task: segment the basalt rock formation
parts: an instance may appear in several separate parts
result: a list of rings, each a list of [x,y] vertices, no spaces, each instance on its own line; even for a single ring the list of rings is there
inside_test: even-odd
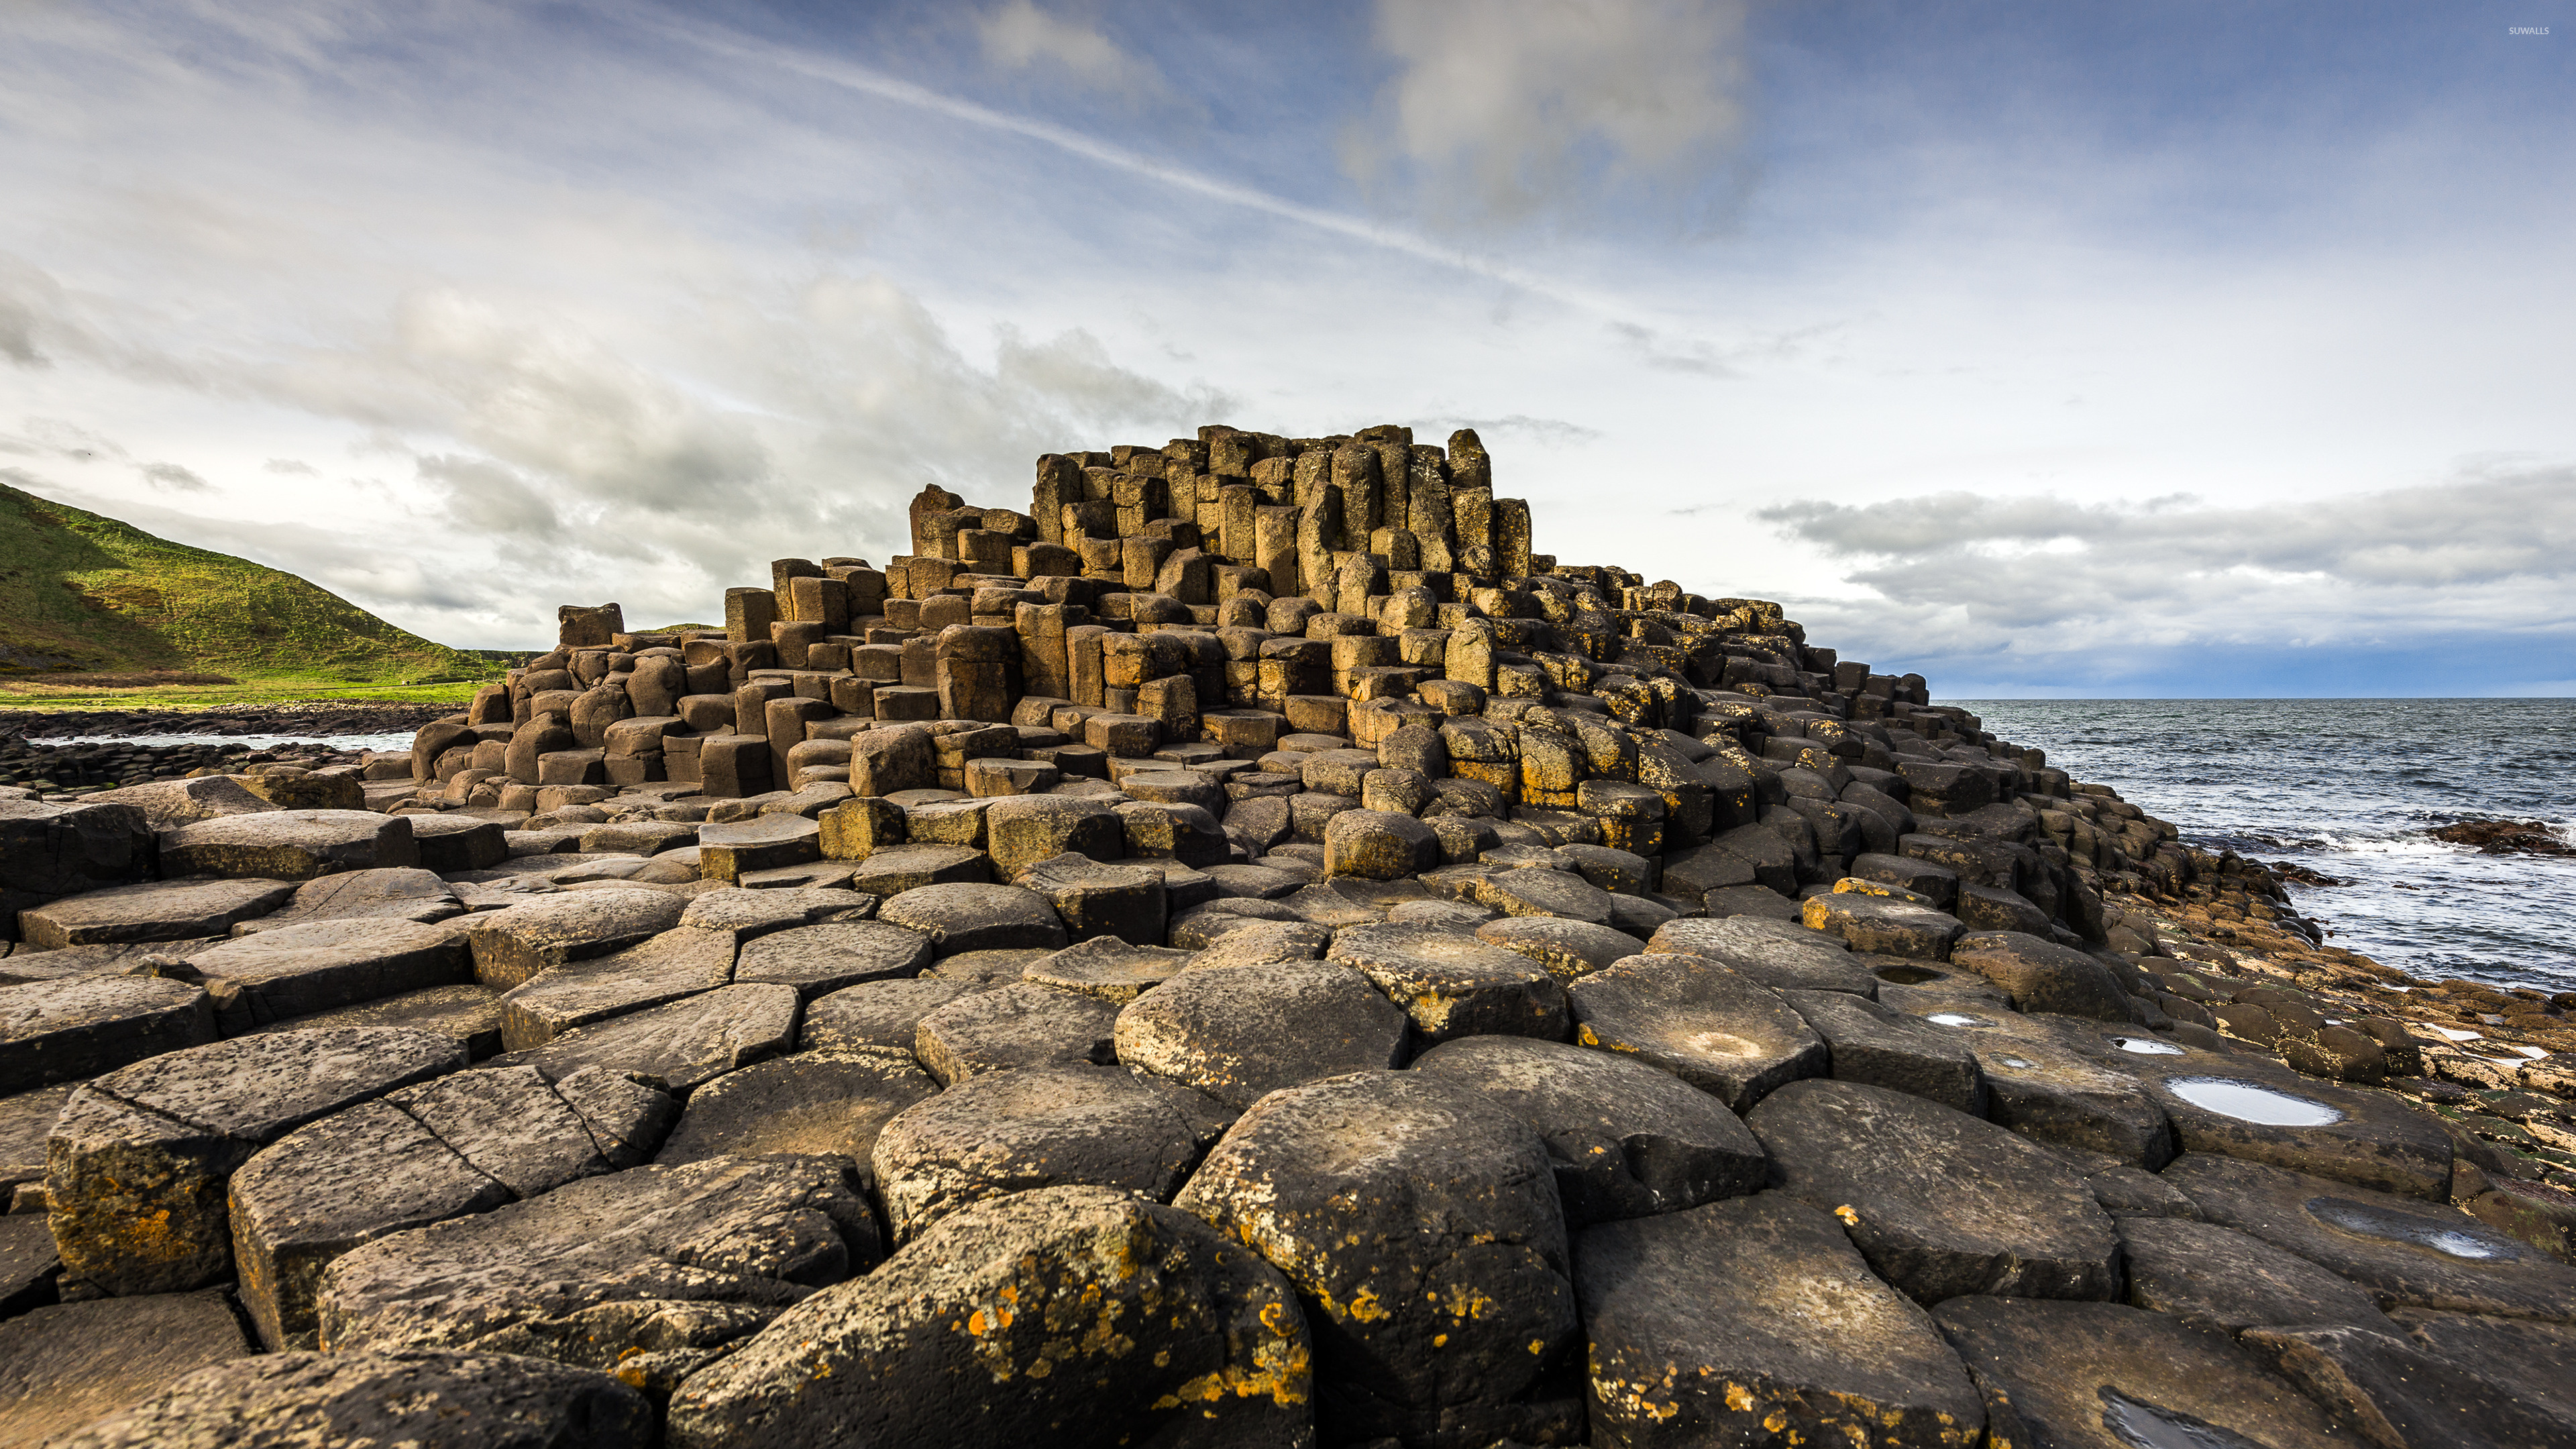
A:
[[[69,1442],[246,1444],[396,1432],[422,1443],[1400,1445],[2535,1444],[2576,1440],[2559,1366],[2576,1340],[2567,1000],[2416,982],[2326,943],[2262,865],[2209,851],[1896,675],[1815,647],[1779,607],[1543,556],[1472,432],[1433,448],[1384,426],[1317,440],[1213,428],[1169,445],[1041,457],[1026,512],[923,491],[906,555],[778,560],[768,586],[730,591],[724,631],[631,634],[615,605],[563,609],[559,646],[418,733],[409,754],[0,804],[0,856],[18,937],[0,967],[1,1158],[18,1212],[0,1218],[0,1393]],[[232,1300],[252,1331],[169,1333]]]

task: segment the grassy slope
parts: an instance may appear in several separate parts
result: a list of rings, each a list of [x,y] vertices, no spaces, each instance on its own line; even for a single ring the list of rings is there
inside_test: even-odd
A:
[[[160,539],[123,523],[0,485],[0,671],[0,677],[42,687],[45,669],[109,672],[176,670],[229,675],[244,686],[308,684],[317,690],[353,685],[479,679],[496,672],[491,664],[410,634],[300,578],[249,561]]]

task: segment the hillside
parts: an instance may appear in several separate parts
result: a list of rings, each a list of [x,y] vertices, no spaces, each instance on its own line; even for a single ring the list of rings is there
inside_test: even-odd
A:
[[[294,575],[242,559],[161,539],[126,524],[0,484],[0,679],[107,673],[189,671],[253,680],[384,682],[478,677],[491,672],[488,662],[417,637]]]

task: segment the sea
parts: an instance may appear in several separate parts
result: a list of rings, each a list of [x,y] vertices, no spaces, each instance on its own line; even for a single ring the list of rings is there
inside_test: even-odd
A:
[[[2297,907],[2329,928],[2329,941],[2424,978],[2461,977],[2552,991],[2576,991],[2576,856],[2489,855],[2429,838],[2427,830],[2467,819],[2496,818],[2545,821],[2560,838],[2576,843],[2576,699],[1958,700],[1999,737],[2047,752],[2048,761],[2084,782],[2108,785],[2147,813],[2177,825],[2188,843],[2303,867],[2342,884],[2288,886]]]

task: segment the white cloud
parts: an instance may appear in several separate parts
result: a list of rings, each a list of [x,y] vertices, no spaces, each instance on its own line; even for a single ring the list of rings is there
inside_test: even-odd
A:
[[[141,465],[139,471],[145,482],[158,489],[179,492],[212,492],[212,486],[203,478],[181,465],[165,462],[154,462]]]
[[[997,68],[1013,71],[1038,70],[1089,90],[1119,95],[1131,100],[1169,98],[1172,87],[1148,58],[1117,43],[1095,26],[1044,10],[1031,0],[1009,0],[974,21],[985,59]]]
[[[1380,96],[1377,114],[1346,132],[1345,168],[1369,183],[1408,182],[1419,189],[1430,214],[1454,222],[1518,222],[1542,215],[1561,223],[1593,222],[1590,209],[1618,200],[1704,226],[1713,198],[1710,194],[1743,127],[1747,83],[1744,0],[1378,0],[1375,31],[1379,46],[1400,68]]]

